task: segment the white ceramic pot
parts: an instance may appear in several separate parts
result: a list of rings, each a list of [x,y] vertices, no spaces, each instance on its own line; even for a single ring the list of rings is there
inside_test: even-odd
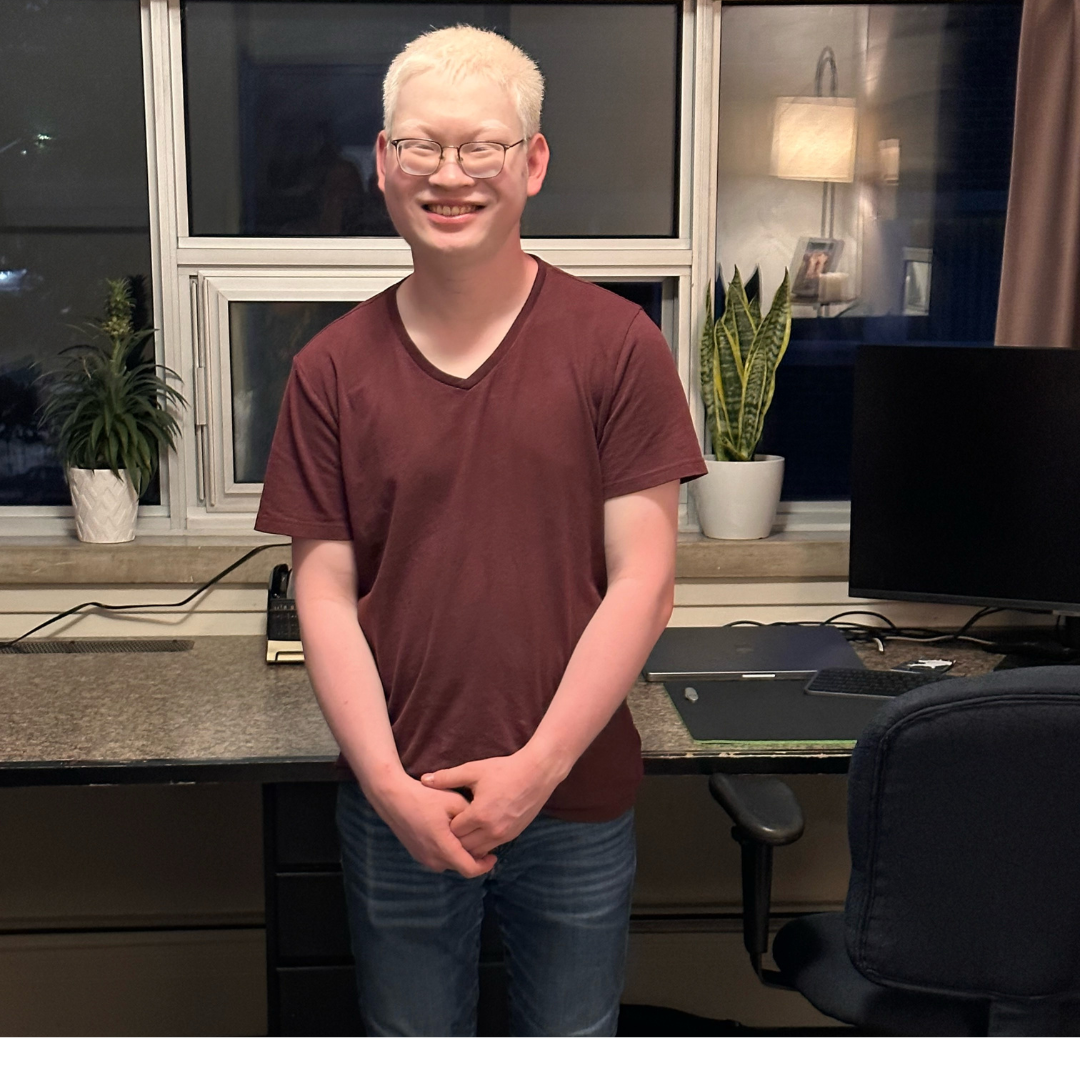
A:
[[[138,501],[138,497],[126,471],[122,470],[119,478],[106,468],[96,470],[69,468],[67,472],[75,519],[76,531],[79,540],[92,543],[122,543],[134,540]]]
[[[773,455],[757,455],[752,462],[707,461],[708,474],[693,481],[692,489],[701,529],[706,536],[722,539],[754,539],[768,536],[775,518],[783,480],[784,458]]]

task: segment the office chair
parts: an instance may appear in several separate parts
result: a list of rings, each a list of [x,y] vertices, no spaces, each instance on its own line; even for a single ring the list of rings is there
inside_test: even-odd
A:
[[[761,965],[768,946],[772,848],[796,841],[803,829],[801,809],[790,789],[775,777],[713,775],[709,789],[731,817],[743,857],[744,942],[762,982],[798,990],[824,1014],[873,1032],[893,1034],[988,1035],[1080,1034],[1080,666],[1012,670],[930,684],[888,701],[857,742],[849,772],[848,821],[852,868],[844,911],[795,918],[777,932],[772,951],[777,971]]]

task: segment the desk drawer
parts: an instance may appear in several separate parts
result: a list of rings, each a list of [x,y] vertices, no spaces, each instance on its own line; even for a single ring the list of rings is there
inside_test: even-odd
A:
[[[296,963],[333,960],[351,963],[351,952],[343,880],[340,872],[276,873],[274,880],[277,918],[275,932],[277,961],[281,963]]]
[[[333,782],[317,783],[278,784],[269,786],[267,809],[273,836],[272,859],[276,868],[335,865],[340,863],[340,852],[336,830],[335,813],[338,784]]]
[[[358,1007],[354,968],[350,965],[317,966],[281,968],[276,970],[278,1005],[278,1028],[274,1033],[283,1036],[356,1036],[365,1034]]]

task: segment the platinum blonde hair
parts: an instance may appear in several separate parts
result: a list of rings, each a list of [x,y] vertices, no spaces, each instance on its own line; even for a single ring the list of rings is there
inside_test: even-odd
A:
[[[537,66],[520,48],[496,33],[466,25],[459,25],[426,33],[414,39],[393,59],[385,78],[383,88],[384,129],[390,132],[400,87],[410,78],[430,72],[442,74],[452,82],[471,75],[481,75],[491,79],[510,94],[523,127],[525,138],[530,138],[539,131],[544,89],[543,78]]]

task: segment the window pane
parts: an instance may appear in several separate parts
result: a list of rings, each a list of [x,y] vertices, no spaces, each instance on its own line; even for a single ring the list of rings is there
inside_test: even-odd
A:
[[[650,281],[616,280],[594,282],[602,287],[642,307],[646,313],[658,327],[663,328],[665,298],[664,279]],[[673,286],[670,304],[674,302]]]
[[[791,344],[780,368],[761,450],[786,457],[784,499],[845,499],[849,493],[852,374],[855,353],[860,342],[930,341],[981,344],[993,343],[1008,191],[1020,15],[1019,3],[965,3],[928,5],[732,6],[723,9],[719,130],[718,253],[725,278],[736,264],[745,277],[761,266],[767,306],[787,266],[802,295],[794,307]],[[857,125],[850,179],[825,184],[823,175],[839,176],[844,168],[823,164],[828,146],[839,147],[840,111],[853,107]],[[833,92],[826,48],[835,56],[837,84]]]
[[[552,147],[552,160],[543,191],[529,203],[522,223],[525,236],[671,236],[676,228],[677,105],[679,80],[679,4],[552,4],[276,3],[269,0],[185,0],[183,7],[191,235],[250,236],[394,235],[374,177],[373,146],[382,122],[381,83],[391,59],[411,38],[433,28],[466,22],[498,31],[520,45],[539,65],[548,83],[542,125]]]
[[[150,258],[139,0],[53,0],[49,3],[0,4],[0,290],[0,505],[65,504],[69,501],[60,465],[37,431],[36,362],[53,362],[60,350],[87,337],[70,326],[102,313],[106,278],[150,274]]]
[[[262,483],[282,397],[294,356],[316,333],[355,306],[352,302],[234,301],[229,304],[234,470],[235,480],[240,483]]]

